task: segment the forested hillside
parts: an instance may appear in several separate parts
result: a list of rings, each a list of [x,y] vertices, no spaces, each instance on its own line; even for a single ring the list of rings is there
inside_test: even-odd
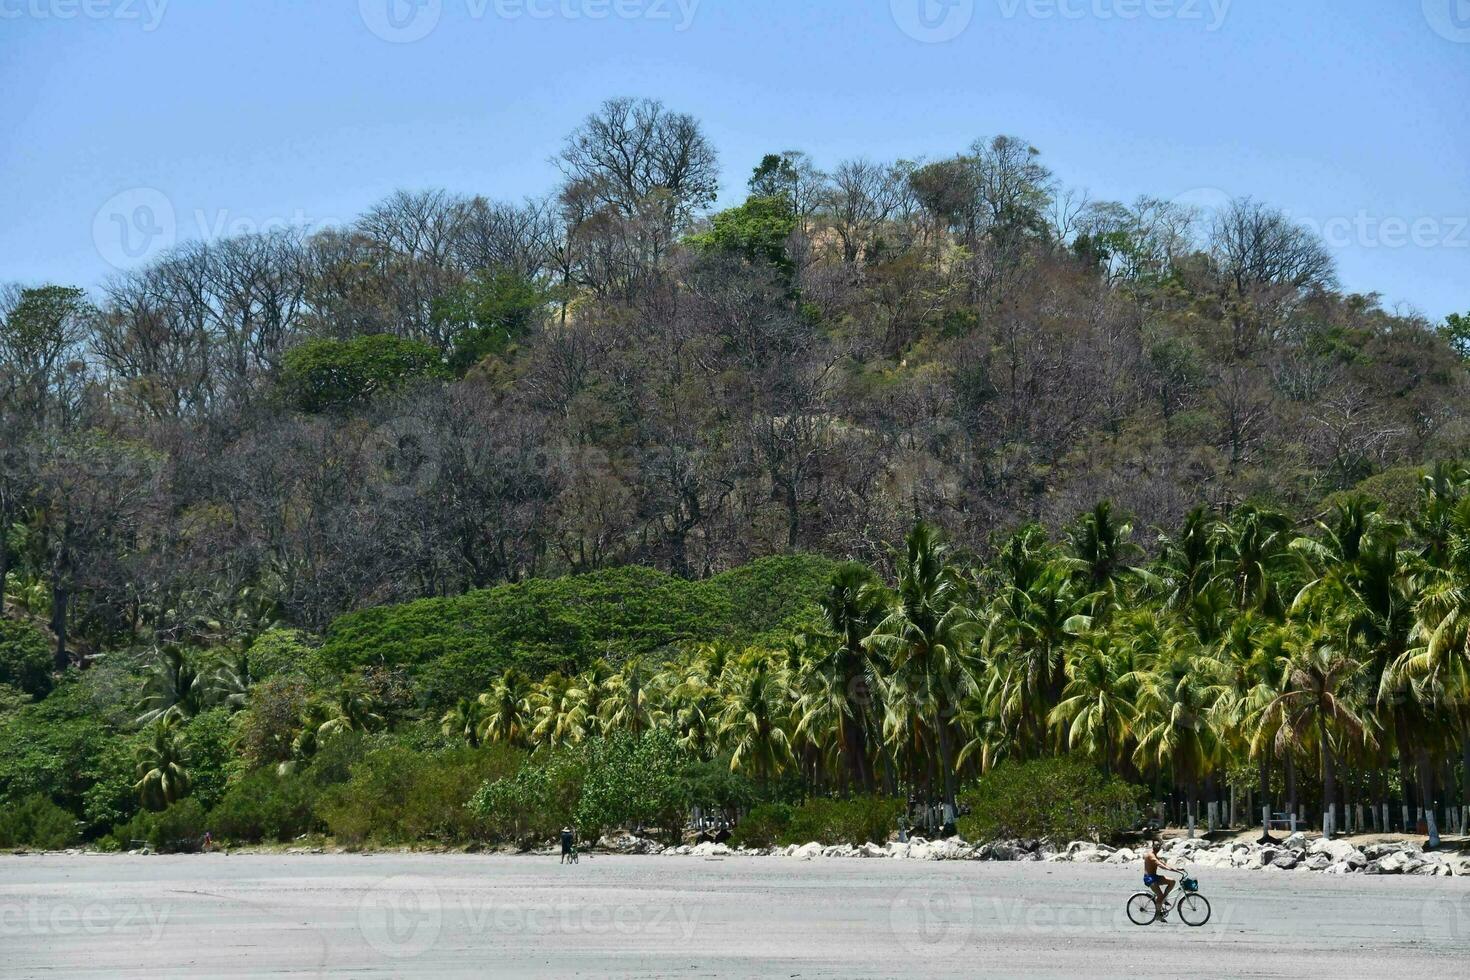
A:
[[[0,305],[1,521],[8,601],[47,621],[62,664],[113,645],[240,640],[277,621],[318,631],[346,611],[543,577],[639,564],[696,580],[768,554],[798,551],[879,561],[919,514],[978,554],[1032,518],[1060,526],[1105,497],[1136,518],[1143,543],[1202,502],[1227,511],[1248,500],[1313,515],[1325,497],[1385,471],[1464,454],[1463,321],[1437,326],[1337,290],[1330,252],[1268,204],[1244,199],[1213,215],[1161,200],[1095,202],[1055,181],[1042,154],[1017,137],[982,138],[945,160],[815,160],[793,151],[750,162],[749,198],[715,201],[720,159],[697,121],[651,101],[606,103],[568,136],[546,197],[520,203],[422,188],[397,193],[344,227],[188,243],[90,293],[59,285],[8,288]]]
[[[555,162],[561,180],[541,199],[513,203],[432,190],[401,191],[346,226],[188,243],[90,293],[66,285],[13,285],[0,294],[0,743],[0,844],[195,839],[207,828],[247,842],[329,831],[345,841],[522,841],[575,818],[585,829],[651,822],[672,832],[693,805],[735,814],[761,803],[770,838],[829,819],[822,795],[862,793],[839,836],[890,825],[900,796],[947,802],[999,762],[1073,753],[1179,804],[1253,793],[1258,801],[1350,808],[1396,800],[1399,828],[1470,790],[1462,578],[1470,537],[1467,389],[1470,319],[1433,324],[1338,289],[1331,252],[1306,228],[1253,199],[1207,214],[1168,201],[1098,202],[1058,184],[1040,152],[1016,137],[983,138],[946,160],[821,161],[788,151],[752,163],[747,195],[717,203],[718,156],[696,120],[649,101],[611,100],[575,128]],[[1139,792],[1120,785],[1099,790],[1115,814]]]

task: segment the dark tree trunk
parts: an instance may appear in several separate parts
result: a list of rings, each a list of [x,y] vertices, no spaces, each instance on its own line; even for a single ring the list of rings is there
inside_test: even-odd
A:
[[[67,623],[70,592],[65,586],[53,586],[52,618],[51,625],[56,638],[56,647],[54,660],[55,668],[59,671],[65,671],[70,665],[70,656],[67,646]]]

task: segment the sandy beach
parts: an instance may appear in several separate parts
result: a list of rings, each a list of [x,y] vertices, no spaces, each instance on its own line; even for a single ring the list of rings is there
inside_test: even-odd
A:
[[[891,977],[896,976],[1338,976],[1429,975],[1462,967],[1470,933],[1470,878],[1331,877],[1306,873],[1211,870],[1200,874],[1215,917],[1201,930],[1170,922],[1139,929],[1125,919],[1123,902],[1138,886],[1136,869],[1068,864],[598,857],[564,868],[553,859],[455,855],[246,855],[187,857],[53,855],[0,858],[0,974],[11,976],[507,976]]]

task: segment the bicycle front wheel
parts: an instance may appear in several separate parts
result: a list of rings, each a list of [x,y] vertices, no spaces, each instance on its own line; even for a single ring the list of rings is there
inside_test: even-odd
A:
[[[1180,919],[1187,925],[1193,927],[1202,927],[1208,922],[1211,916],[1211,906],[1207,899],[1198,894],[1191,894],[1183,897],[1179,902],[1177,908]]]
[[[1157,919],[1157,905],[1154,896],[1147,893],[1137,893],[1130,898],[1127,904],[1127,911],[1129,919],[1136,925],[1141,926],[1151,925]]]

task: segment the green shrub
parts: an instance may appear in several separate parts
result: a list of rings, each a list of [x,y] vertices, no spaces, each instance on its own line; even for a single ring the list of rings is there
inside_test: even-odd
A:
[[[882,797],[856,797],[849,800],[813,799],[792,810],[790,820],[776,841],[783,845],[817,842],[826,845],[850,844],[857,847],[868,842],[884,844],[895,829],[904,806],[900,801]]]
[[[200,714],[189,720],[181,731],[186,753],[191,795],[198,799],[201,807],[207,810],[215,804],[223,794],[232,768],[236,765],[231,747],[234,736],[229,709],[215,708]]]
[[[0,808],[36,794],[46,795],[65,808],[80,810],[84,793],[90,787],[100,759],[107,747],[120,737],[98,715],[97,707],[91,699],[91,689],[72,673],[43,700],[0,715]]]
[[[766,848],[776,845],[784,836],[791,823],[794,810],[790,805],[782,803],[770,803],[755,807],[740,821],[732,833],[729,843],[734,847]]]
[[[0,683],[11,685],[37,698],[43,698],[52,688],[52,659],[49,645],[44,635],[28,624],[0,618]]]
[[[278,776],[272,769],[256,770],[228,787],[218,805],[208,814],[209,831],[217,837],[244,843],[287,842],[301,835],[322,829],[313,812],[314,789],[308,781],[298,776]]]
[[[197,800],[192,797],[175,803],[159,813],[141,809],[130,821],[113,828],[111,844],[126,851],[144,843],[159,853],[190,852],[199,849],[203,837],[209,828],[205,812]]]
[[[494,839],[504,841],[526,841],[551,839],[561,828],[574,824],[586,774],[586,751],[581,747],[563,747],[527,760],[512,774],[488,781],[479,788],[470,802],[469,807],[482,819]]]
[[[370,840],[381,844],[410,844],[424,841],[465,842],[490,840],[492,828],[482,814],[466,806],[484,782],[513,773],[520,762],[520,754],[498,747],[479,750],[458,749],[437,753],[425,753],[395,746],[370,753],[352,768],[351,780],[323,791],[314,810],[340,842],[356,845]]]
[[[45,850],[59,850],[70,846],[78,840],[78,822],[73,814],[58,806],[46,796],[38,794],[30,796],[16,804],[0,810],[0,848],[27,847]]]
[[[320,670],[316,660],[316,647],[312,644],[308,635],[296,629],[277,628],[262,633],[253,641],[248,650],[248,657],[251,674],[257,682],[280,675],[297,675],[312,676]]]
[[[956,822],[960,835],[973,842],[1007,839],[1048,838],[1059,844],[1081,839],[1108,842],[1136,824],[1144,790],[1115,777],[1108,777],[1087,761],[1073,756],[1003,764],[981,778],[974,788],[961,795],[960,802],[971,811]]]
[[[657,728],[636,738],[625,733],[594,741],[588,746],[585,781],[574,817],[575,824],[584,835],[595,837],[612,828],[658,827],[673,839],[682,831],[691,801],[685,770],[690,760],[676,744],[672,731]]]

